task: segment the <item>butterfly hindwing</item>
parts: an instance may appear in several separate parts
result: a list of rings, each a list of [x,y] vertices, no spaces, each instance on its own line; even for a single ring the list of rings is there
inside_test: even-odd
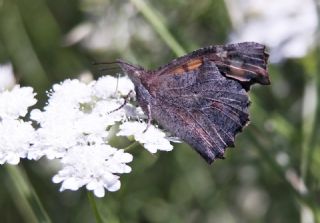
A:
[[[205,59],[199,68],[181,74],[171,75],[165,75],[157,92],[153,107],[156,106],[153,113],[153,118],[159,122],[163,127],[186,142],[194,147],[198,152],[204,158],[210,163],[216,158],[222,158],[226,147],[233,146],[234,142],[235,134],[241,130],[248,120],[248,108],[249,100],[246,91],[242,88],[241,84],[234,80],[228,79],[221,74],[213,62]]]

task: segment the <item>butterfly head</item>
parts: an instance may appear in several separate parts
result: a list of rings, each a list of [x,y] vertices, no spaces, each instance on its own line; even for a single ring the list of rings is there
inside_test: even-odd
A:
[[[141,77],[146,71],[143,67],[139,66],[133,65],[123,60],[119,59],[117,61],[122,70],[126,73],[134,84],[137,85],[141,84]]]

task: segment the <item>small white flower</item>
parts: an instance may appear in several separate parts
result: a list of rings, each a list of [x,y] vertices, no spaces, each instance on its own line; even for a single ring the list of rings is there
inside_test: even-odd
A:
[[[132,90],[134,90],[134,86],[133,84],[127,76],[117,78],[110,76],[105,76],[100,78],[99,78],[94,86],[95,94],[96,95],[101,98],[105,98],[104,99],[116,96],[118,91],[121,95],[126,95]]]
[[[63,168],[53,178],[54,183],[62,183],[60,190],[62,191],[66,189],[76,190],[85,185],[88,190],[92,190],[97,197],[103,197],[105,194],[105,189],[109,191],[115,191],[120,189],[119,174],[127,173],[131,172],[131,168],[126,163],[132,162],[132,155],[128,153],[124,153],[123,150],[118,150],[108,145],[91,145],[89,146],[85,145],[75,147],[69,150],[62,159]]]
[[[33,105],[38,101],[34,98],[35,94],[34,92],[33,94],[33,89],[30,87],[25,87],[19,88],[21,87],[17,85],[10,91],[6,90],[0,93],[0,117],[3,119],[9,118],[16,119],[20,117],[24,117],[27,113],[28,111],[28,107],[29,107]]]
[[[14,165],[18,164],[21,158],[26,158],[30,145],[34,142],[35,132],[30,122],[24,122],[21,120],[7,119],[3,119],[0,123],[0,164],[9,163]]]
[[[58,105],[62,105],[62,104],[76,108],[80,107],[81,103],[86,103],[90,101],[91,100],[92,90],[90,84],[81,83],[78,79],[71,80],[68,79],[61,83],[62,84],[57,84],[53,85],[53,90],[49,93],[50,97],[48,103],[55,106],[56,102]],[[95,82],[90,82],[93,83]]]
[[[144,148],[148,150],[151,153],[155,153],[159,150],[166,151],[171,151],[173,148],[169,141],[166,137],[165,133],[159,129],[151,125],[148,129],[147,131],[143,131],[146,129],[147,125],[146,123],[136,122],[126,122],[122,124],[119,126],[120,130],[117,134],[119,136],[134,136],[135,140],[143,144]]]
[[[12,65],[10,63],[6,64],[0,65],[0,92],[6,89],[9,89],[15,85],[15,77],[14,77]]]
[[[110,126],[115,124],[117,122],[125,120],[129,117],[128,116],[127,110],[129,110],[132,106],[128,104],[122,109],[115,111],[114,110],[119,108],[123,103],[123,101],[116,99],[112,99],[108,100],[102,100],[96,103],[95,107],[94,107],[92,112],[96,113],[106,118],[106,126]]]

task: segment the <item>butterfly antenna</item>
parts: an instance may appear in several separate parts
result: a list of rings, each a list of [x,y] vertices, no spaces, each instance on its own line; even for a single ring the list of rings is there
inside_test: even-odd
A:
[[[111,62],[92,62],[92,65],[109,65],[118,64],[118,62],[117,61],[113,61]],[[106,67],[98,69],[99,72],[108,71],[116,70],[121,69],[117,66],[115,67]]]
[[[136,68],[137,66],[131,64],[123,60],[118,60],[117,63],[120,64],[124,64],[129,66],[133,68]]]
[[[117,61],[105,62],[92,62],[92,65],[110,65],[115,64],[119,65],[120,64],[124,64],[133,68],[135,68],[137,67],[123,60],[115,60]]]
[[[105,68],[100,68],[99,71],[102,72],[103,71],[116,70],[121,69],[118,67],[109,67]]]
[[[114,61],[110,62],[92,62],[92,65],[102,65],[115,64],[119,64],[119,62],[117,61]]]

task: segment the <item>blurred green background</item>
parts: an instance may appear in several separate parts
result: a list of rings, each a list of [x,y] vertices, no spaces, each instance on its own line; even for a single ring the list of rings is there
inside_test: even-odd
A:
[[[133,169],[132,173],[121,176],[122,188],[117,192],[108,194],[102,199],[97,199],[98,209],[107,223],[130,222],[211,222],[291,222],[320,222],[320,107],[318,100],[320,93],[320,63],[316,24],[313,35],[303,30],[311,18],[307,17],[301,24],[293,23],[280,31],[285,34],[276,46],[265,37],[262,41],[267,44],[274,59],[269,68],[272,86],[255,86],[251,91],[251,124],[236,138],[236,148],[227,150],[225,160],[218,160],[211,166],[207,165],[197,153],[184,144],[177,144],[172,152],[162,152],[152,155],[140,147],[132,151],[135,158],[130,165]],[[178,56],[204,46],[235,41],[250,21],[259,22],[259,11],[246,15],[243,11],[250,6],[244,1],[230,1],[216,0],[191,1],[175,0],[150,1],[134,0],[54,0],[0,0],[0,63],[12,62],[18,83],[24,86],[32,86],[38,94],[39,106],[45,103],[47,90],[55,83],[71,78],[78,78],[80,74],[92,73],[95,78],[108,74],[113,75],[117,72],[99,71],[99,67],[91,65],[95,61],[111,61],[121,58],[153,69]],[[55,164],[44,159],[39,162],[23,161],[18,166],[28,179],[52,222],[96,222],[85,191],[59,192],[60,185],[52,184],[51,179],[57,170]],[[31,222],[27,208],[19,194],[26,189],[13,186],[11,174],[15,171],[5,164],[0,170],[0,222]],[[302,45],[309,44],[305,53],[294,57],[287,56],[280,50],[297,37]],[[262,0],[257,3],[284,4],[289,9],[292,1],[272,1]],[[311,7],[317,13],[316,2],[300,2],[301,7]],[[314,39],[312,44],[303,39],[303,35]],[[243,19],[239,26],[239,16],[242,12]],[[33,206],[35,202],[27,199]],[[258,28],[252,35],[258,34]]]

